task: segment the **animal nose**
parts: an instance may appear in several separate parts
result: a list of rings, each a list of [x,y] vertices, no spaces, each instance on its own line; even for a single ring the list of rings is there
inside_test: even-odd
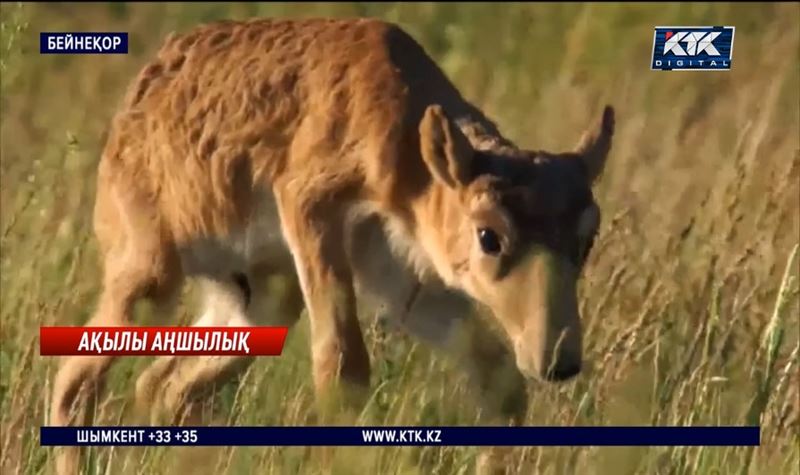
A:
[[[579,374],[581,370],[581,362],[571,362],[564,364],[558,365],[546,374],[545,379],[549,381],[558,382],[569,380]]]

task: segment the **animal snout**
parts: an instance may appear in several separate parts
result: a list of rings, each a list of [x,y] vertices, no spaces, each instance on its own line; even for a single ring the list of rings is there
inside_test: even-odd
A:
[[[550,382],[563,382],[571,379],[577,376],[582,370],[582,359],[579,351],[564,350],[553,353],[546,351],[536,351],[537,349],[526,348],[525,345],[517,344],[515,349],[518,368],[527,378]]]
[[[560,382],[569,380],[576,376],[580,373],[582,365],[580,359],[568,359],[568,361],[560,362],[550,370],[545,372],[543,379],[553,382]]]

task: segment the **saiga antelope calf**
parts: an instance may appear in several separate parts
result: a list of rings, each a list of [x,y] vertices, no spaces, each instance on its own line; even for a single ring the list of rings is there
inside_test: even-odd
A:
[[[130,325],[133,305],[144,297],[163,307],[175,301],[186,276],[201,280],[206,309],[195,325],[248,325],[270,323],[281,313],[292,323],[306,307],[310,320],[313,379],[319,395],[335,381],[369,385],[369,359],[356,314],[356,296],[373,297],[399,325],[437,345],[459,351],[489,411],[512,416],[525,412],[523,374],[547,380],[566,380],[581,371],[581,330],[575,286],[601,218],[590,187],[602,170],[611,145],[614,119],[610,106],[572,152],[522,151],[501,135],[494,124],[464,98],[416,41],[395,25],[369,19],[219,22],[169,37],[153,61],[143,68],[129,89],[114,120],[99,164],[94,227],[104,260],[103,291],[89,326]],[[53,383],[51,425],[86,423],[112,356],[66,357]],[[163,381],[171,388],[165,400],[175,411],[186,396],[241,366],[239,358],[198,357],[187,361],[166,357],[156,360],[137,381],[137,398],[146,400]],[[504,364],[505,347],[481,327],[460,339],[458,330],[473,301],[489,309],[512,343],[511,364]],[[289,276],[296,285],[285,295],[283,309],[266,308],[262,283],[275,274]],[[59,473],[76,473],[80,453],[67,449],[57,456]]]

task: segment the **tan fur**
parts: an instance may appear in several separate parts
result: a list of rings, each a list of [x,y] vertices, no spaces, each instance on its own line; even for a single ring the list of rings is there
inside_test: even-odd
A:
[[[104,290],[91,325],[131,325],[132,305],[140,298],[150,298],[168,308],[186,276],[203,279],[206,311],[195,325],[241,325],[294,322],[304,304],[310,315],[314,380],[321,393],[336,379],[366,385],[369,381],[369,359],[356,315],[356,297],[373,298],[392,322],[450,351],[466,347],[463,360],[496,413],[518,416],[524,408],[519,370],[548,378],[553,367],[570,377],[580,365],[580,331],[574,287],[587,250],[579,241],[593,238],[599,218],[588,189],[602,168],[613,131],[613,111],[608,107],[599,126],[592,129],[574,152],[559,154],[518,150],[481,112],[464,99],[422,48],[398,27],[374,19],[219,22],[171,37],[133,82],[115,119],[99,166],[94,228],[105,258]],[[158,359],[137,381],[137,396],[146,401],[160,385],[167,387],[163,400],[175,410],[190,393],[230,372],[237,358]],[[72,409],[88,414],[111,357],[67,358],[55,379],[50,424],[64,425],[76,422]],[[463,325],[473,300],[489,308],[514,344],[516,368],[503,345],[482,327]],[[261,296],[266,280],[273,275],[289,276],[291,284],[281,309],[269,308]],[[497,257],[481,251],[476,229],[494,229],[504,247]],[[69,450],[59,457],[59,473],[74,473],[80,458]]]

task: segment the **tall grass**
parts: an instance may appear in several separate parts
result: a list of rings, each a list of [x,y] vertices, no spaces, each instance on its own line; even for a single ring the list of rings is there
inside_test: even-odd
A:
[[[642,424],[762,425],[762,446],[751,449],[716,447],[518,448],[511,463],[516,473],[800,473],[799,295],[797,246],[800,241],[800,67],[800,7],[797,3],[569,4],[306,3],[302,4],[23,4],[1,3],[0,8],[0,70],[2,74],[0,144],[0,469],[4,473],[50,473],[52,453],[38,444],[38,427],[45,422],[54,361],[38,356],[36,335],[39,325],[84,323],[94,307],[100,276],[90,225],[95,169],[108,121],[129,81],[167,33],[213,19],[259,16],[377,16],[402,24],[439,61],[457,85],[522,146],[560,150],[573,145],[584,126],[608,101],[618,108],[618,129],[608,168],[595,192],[604,212],[601,234],[579,289],[584,319],[587,369],[574,383],[531,386],[529,424],[564,425]],[[338,448],[328,460],[305,448],[232,447],[228,448],[121,448],[92,450],[92,473],[336,473],[465,473],[474,466],[475,448]],[[476,410],[463,377],[449,360],[402,335],[380,335],[370,325],[367,334],[373,358],[373,396],[361,420],[369,424],[471,424]],[[207,424],[307,424],[314,415],[305,318],[289,337],[283,358],[258,360],[236,383],[224,386],[206,402]],[[725,24],[737,26],[731,72],[657,72],[649,70],[653,25]],[[38,31],[130,31],[129,56],[39,56]],[[107,396],[99,410],[99,421],[111,424],[137,420],[131,408],[132,382],[149,361],[130,357],[113,368]],[[151,318],[143,308],[140,322]],[[189,306],[178,317],[188,319]]]

